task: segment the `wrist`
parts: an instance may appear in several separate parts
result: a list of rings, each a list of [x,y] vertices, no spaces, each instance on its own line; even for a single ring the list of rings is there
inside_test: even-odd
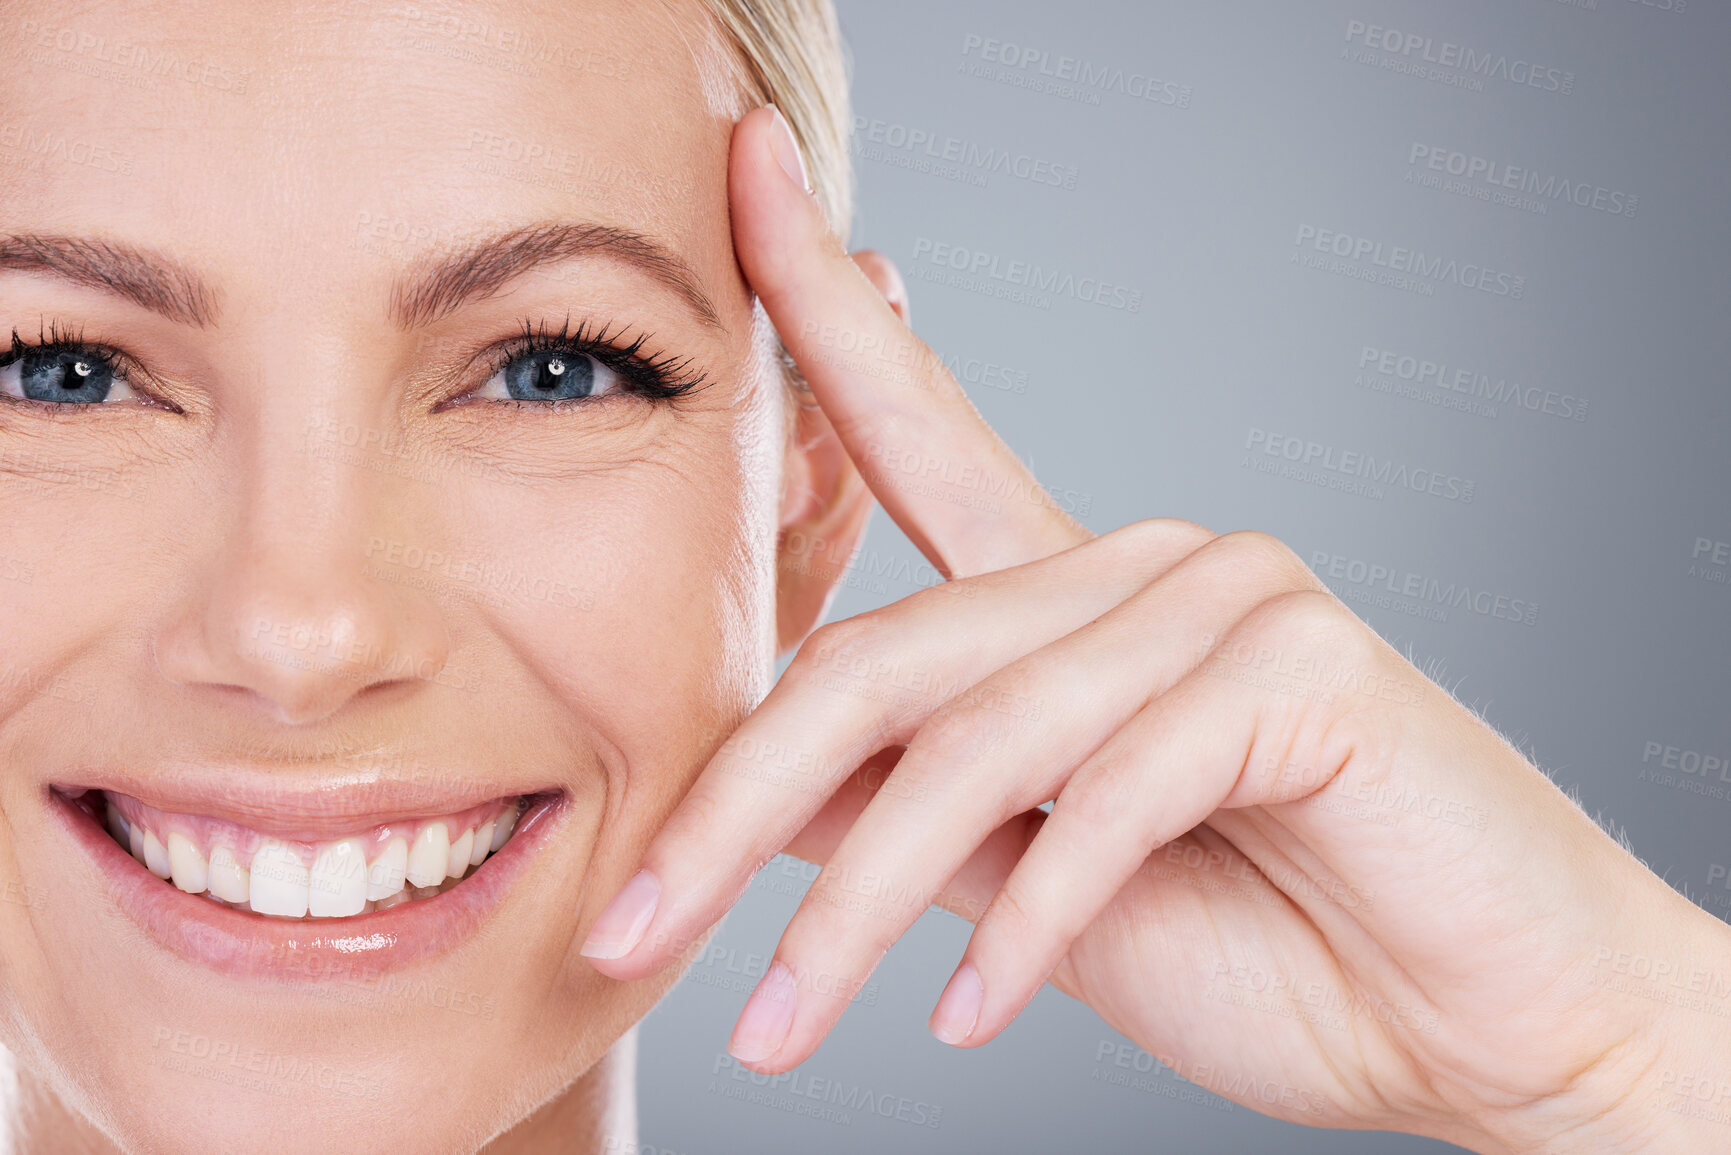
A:
[[[1493,1150],[1563,1152],[1693,1152],[1731,1149],[1731,928],[1661,884],[1665,893],[1655,903],[1642,902],[1638,929],[1590,947],[1570,978],[1583,991],[1580,1014],[1594,1042],[1583,1051],[1579,1070],[1557,1091],[1500,1117],[1485,1130],[1497,1142]]]

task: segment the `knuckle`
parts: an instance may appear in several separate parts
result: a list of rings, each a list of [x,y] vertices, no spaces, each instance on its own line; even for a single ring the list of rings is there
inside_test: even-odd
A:
[[[1223,535],[1212,544],[1227,555],[1236,567],[1250,567],[1269,576],[1282,589],[1304,590],[1321,589],[1320,584],[1304,561],[1281,540],[1262,531],[1242,530]]]
[[[1217,539],[1220,535],[1194,522],[1182,518],[1163,517],[1144,520],[1135,524],[1140,532],[1162,541],[1176,544],[1189,552]]]
[[[812,632],[801,648],[802,655],[808,652],[819,656],[833,652],[851,652],[860,649],[872,632],[868,620],[869,615],[861,615],[822,624]]]
[[[998,925],[998,930],[1006,937],[1018,942],[1030,942],[1042,931],[1031,902],[1021,892],[1021,887],[1013,875],[992,899],[988,907],[986,918]]]
[[[1360,621],[1328,592],[1311,589],[1286,590],[1264,600],[1247,619],[1247,623],[1261,635],[1290,646],[1342,655],[1368,649],[1365,629]]]
[[[657,843],[660,848],[676,847],[683,848],[703,845],[718,827],[720,807],[713,794],[701,785],[690,791],[674,809],[665,822]]]
[[[873,614],[867,613],[821,625],[808,636],[790,664],[802,677],[827,672],[847,673],[851,667],[863,663],[867,670],[882,644],[883,627]]]
[[[971,703],[952,700],[933,715],[916,735],[912,748],[917,747],[922,757],[936,762],[954,775],[971,776],[984,766],[990,765],[1007,744],[1003,720]]]
[[[1144,811],[1141,796],[1142,781],[1138,767],[1115,758],[1092,761],[1085,776],[1079,781],[1073,779],[1071,785],[1062,792],[1054,806],[1054,813],[1060,808],[1077,824],[1071,828],[1087,832],[1091,836],[1117,830],[1128,820]],[[1067,851],[1086,857],[1088,847],[1070,846]]]
[[[1183,519],[1162,517],[1139,520],[1097,538],[1095,542],[1123,543],[1137,557],[1151,564],[1165,565],[1190,554],[1216,540],[1218,535],[1202,526]]]

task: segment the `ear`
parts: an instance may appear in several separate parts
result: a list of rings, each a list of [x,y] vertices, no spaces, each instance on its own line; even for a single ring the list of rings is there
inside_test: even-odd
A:
[[[792,651],[820,623],[863,536],[875,500],[821,408],[813,400],[799,406],[784,462],[777,575],[777,652]],[[905,285],[893,263],[877,252],[862,249],[852,259],[906,325],[910,316]]]

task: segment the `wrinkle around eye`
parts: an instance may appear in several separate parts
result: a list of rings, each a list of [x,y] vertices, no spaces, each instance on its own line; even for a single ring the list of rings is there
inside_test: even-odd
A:
[[[626,393],[569,403],[486,399],[456,405],[433,416],[441,425],[431,436],[443,464],[477,479],[522,484],[565,481],[648,465],[664,465],[727,438],[728,407],[712,405],[695,414],[685,408],[690,398],[659,402]]]
[[[44,484],[64,483],[95,492],[120,492],[138,497],[139,475],[142,471],[196,460],[202,433],[186,414],[158,406],[128,402],[67,406],[62,410],[6,401],[0,403],[0,497],[9,479],[25,479]]]

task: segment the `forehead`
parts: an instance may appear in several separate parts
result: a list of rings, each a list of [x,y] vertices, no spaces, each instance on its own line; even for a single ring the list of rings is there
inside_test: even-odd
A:
[[[719,296],[735,275],[725,209],[726,150],[735,109],[720,76],[722,53],[699,1],[540,0],[424,5],[347,0],[288,4],[247,0],[65,5],[47,0],[21,0],[0,9],[0,60],[0,231],[99,232],[159,248],[229,275],[249,266],[389,263],[527,222],[563,219],[595,221],[649,234],[680,252]]]

